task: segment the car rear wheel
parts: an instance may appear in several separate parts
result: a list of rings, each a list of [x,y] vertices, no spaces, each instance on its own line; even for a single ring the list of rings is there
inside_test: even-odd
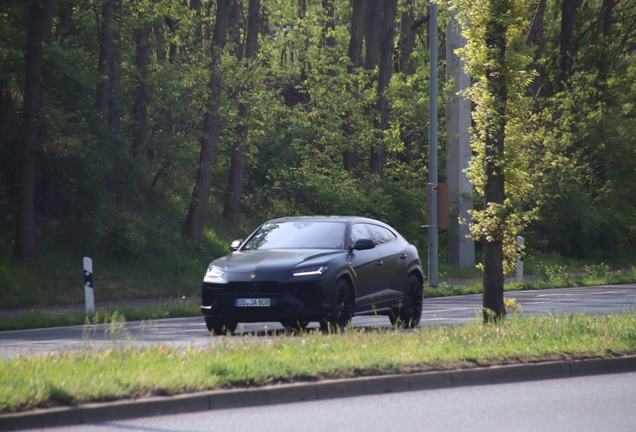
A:
[[[355,295],[354,297],[354,291],[350,283],[344,279],[339,279],[335,285],[333,302],[331,314],[320,321],[320,326],[323,331],[336,330],[346,327],[350,322],[353,315]]]
[[[206,325],[208,329],[212,334],[217,335],[230,335],[236,330],[237,326],[237,322],[225,323],[217,321],[212,318],[206,317],[205,319]]]
[[[389,316],[392,325],[395,326],[407,328],[415,328],[419,323],[421,318],[423,302],[423,286],[421,281],[412,273],[407,279],[404,289],[404,297],[399,308],[393,310]]]
[[[305,332],[306,329],[309,323],[308,321],[296,320],[282,320],[281,323],[285,329],[294,332]]]

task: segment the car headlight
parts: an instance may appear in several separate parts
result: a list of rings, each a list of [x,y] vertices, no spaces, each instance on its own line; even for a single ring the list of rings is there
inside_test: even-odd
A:
[[[220,282],[225,282],[225,276],[226,272],[223,269],[213,265],[210,265],[207,270],[206,274],[205,275],[205,279],[206,281],[219,283]]]
[[[328,270],[328,266],[313,266],[295,270],[292,272],[293,276],[309,276],[320,275],[324,273]]]

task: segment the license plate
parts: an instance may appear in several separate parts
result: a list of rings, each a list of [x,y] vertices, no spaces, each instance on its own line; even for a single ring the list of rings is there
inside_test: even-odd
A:
[[[235,299],[235,307],[270,307],[270,298],[258,298],[256,299]]]

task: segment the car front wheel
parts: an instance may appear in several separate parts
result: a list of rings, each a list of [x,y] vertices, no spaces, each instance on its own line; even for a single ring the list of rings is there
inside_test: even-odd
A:
[[[355,296],[354,291],[350,283],[344,279],[339,279],[336,283],[334,291],[332,310],[330,315],[322,319],[320,323],[321,329],[325,331],[341,329],[348,326],[353,316],[354,304]]]

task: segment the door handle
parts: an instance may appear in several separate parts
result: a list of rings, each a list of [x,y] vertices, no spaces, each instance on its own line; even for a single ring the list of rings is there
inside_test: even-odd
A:
[[[407,258],[407,254],[405,253],[403,253],[399,255],[400,260],[401,259],[405,259]]]
[[[376,266],[381,266],[383,265],[383,261],[382,260],[379,260],[376,262]]]

